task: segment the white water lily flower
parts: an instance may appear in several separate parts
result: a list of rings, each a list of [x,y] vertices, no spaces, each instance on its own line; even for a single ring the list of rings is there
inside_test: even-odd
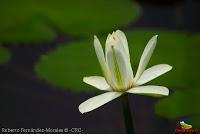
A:
[[[169,92],[168,88],[161,86],[156,86],[152,85],[140,86],[146,83],[167,72],[172,69],[171,65],[163,64],[156,65],[145,70],[146,67],[151,57],[157,42],[157,35],[153,36],[149,41],[142,54],[137,71],[135,77],[134,77],[131,65],[129,52],[128,43],[125,35],[122,31],[118,30],[108,35],[106,42],[105,49],[105,55],[100,42],[96,36],[94,36],[94,46],[96,53],[98,59],[102,70],[105,77],[98,76],[94,76],[84,77],[83,80],[84,82],[101,90],[107,91],[107,92],[97,96],[91,98],[79,105],[79,110],[82,114],[93,110],[126,93],[139,94],[153,96],[168,96]]]

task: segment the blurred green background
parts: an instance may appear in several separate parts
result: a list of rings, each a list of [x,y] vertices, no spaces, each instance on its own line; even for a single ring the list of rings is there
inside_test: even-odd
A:
[[[124,31],[127,37],[129,45],[132,65],[134,74],[137,68],[139,60],[145,46],[150,38],[154,35],[159,34],[156,49],[150,61],[148,67],[157,64],[165,63],[173,66],[173,70],[147,84],[163,85],[170,89],[170,96],[160,99],[130,95],[130,100],[134,117],[137,116],[134,120],[137,124],[136,134],[150,133],[154,134],[160,133],[167,134],[174,131],[178,126],[178,122],[185,119],[196,128],[200,128],[200,109],[199,105],[200,99],[199,71],[200,65],[200,44],[199,10],[198,6],[200,5],[198,1],[176,0],[165,0],[161,2],[158,0],[91,0],[60,0],[56,1],[50,0],[21,0],[4,1],[0,1],[0,56],[1,102],[3,109],[0,113],[0,127],[68,127],[72,126],[77,127],[83,127],[86,132],[94,134],[107,133],[124,133],[123,118],[120,110],[120,105],[118,101],[107,105],[103,108],[82,117],[78,111],[78,105],[86,99],[99,93],[100,91],[82,82],[83,76],[98,75],[102,75],[95,53],[93,46],[93,34],[97,35],[104,47],[106,36],[113,31],[119,29]],[[112,118],[106,117],[106,113],[111,114],[115,112]],[[120,118],[113,126],[113,118]],[[93,118],[99,117],[99,123]],[[98,124],[105,124],[101,128]],[[115,107],[113,109],[105,110],[111,107]],[[101,118],[107,120],[107,124]],[[21,118],[21,123],[17,121]],[[53,120],[49,118],[53,116]],[[73,119],[74,121],[68,122]]]

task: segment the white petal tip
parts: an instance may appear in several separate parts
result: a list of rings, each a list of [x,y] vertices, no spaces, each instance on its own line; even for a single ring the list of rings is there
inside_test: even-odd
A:
[[[94,35],[94,39],[97,39],[97,37],[98,36]]]
[[[82,114],[92,111],[90,108],[89,110],[85,104],[85,102],[84,102],[80,104],[78,108],[80,113]]]
[[[167,65],[169,66],[169,70],[170,70],[174,67],[169,65]]]
[[[158,94],[160,93],[156,94],[159,96],[157,97],[168,96],[169,94],[169,89],[166,88],[163,92],[163,94]]]
[[[87,83],[86,82],[87,77],[83,77],[83,82]]]
[[[169,89],[168,88],[164,88],[166,89],[164,90],[162,95],[164,96],[168,96],[169,94]]]
[[[122,31],[118,29],[118,30],[115,31],[117,32],[122,32]]]
[[[81,107],[81,106],[80,104],[78,108],[80,113],[82,114],[87,113],[83,111]]]
[[[80,110],[80,109],[79,107],[79,112],[82,114],[84,114],[84,112]]]
[[[87,77],[83,77],[83,82],[87,84],[90,82],[90,76],[85,76]]]
[[[167,97],[169,94],[169,89],[166,94]]]
[[[83,77],[83,82],[85,82],[85,83],[90,85],[98,89],[106,91],[110,91],[111,89],[107,82],[106,81],[104,77],[98,76],[90,76],[86,77]]]
[[[158,35],[154,35],[151,39],[152,40],[157,41]]]
[[[165,64],[164,64],[167,68],[167,72],[171,70],[172,70],[173,67],[171,65]]]

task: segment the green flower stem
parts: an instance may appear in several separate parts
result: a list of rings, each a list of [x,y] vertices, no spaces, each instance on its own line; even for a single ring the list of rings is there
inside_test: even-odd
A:
[[[121,96],[121,101],[123,110],[124,118],[125,125],[126,129],[126,134],[134,134],[134,130],[132,118],[131,111],[128,98],[128,94],[123,94],[125,95]]]

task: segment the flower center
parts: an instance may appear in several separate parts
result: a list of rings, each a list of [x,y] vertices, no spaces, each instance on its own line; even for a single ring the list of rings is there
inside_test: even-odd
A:
[[[125,92],[130,89],[134,87],[137,87],[133,84],[129,85],[129,86],[125,88],[121,88],[117,89],[119,88],[114,88],[113,91],[118,92]]]

